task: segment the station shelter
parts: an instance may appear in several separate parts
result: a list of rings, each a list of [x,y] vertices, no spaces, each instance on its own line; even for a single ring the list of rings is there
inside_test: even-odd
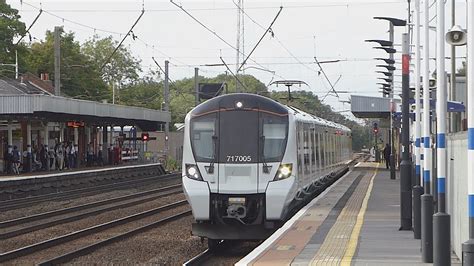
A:
[[[69,98],[54,95],[54,89],[50,81],[41,79],[33,75],[25,74],[18,80],[4,78],[0,80],[0,173],[10,172],[14,170],[19,170],[23,172],[30,172],[39,169],[46,170],[59,167],[75,168],[84,164],[91,165],[117,164],[123,160],[139,159],[137,144],[140,140],[140,132],[156,131],[172,119],[169,112]],[[20,169],[14,169],[6,162],[12,162],[12,157],[19,158]],[[66,165],[61,159],[67,162]]]

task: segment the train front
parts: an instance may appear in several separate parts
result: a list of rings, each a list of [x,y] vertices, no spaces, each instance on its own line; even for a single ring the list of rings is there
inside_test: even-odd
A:
[[[292,172],[295,165],[291,158],[295,158],[292,149],[287,149],[289,134],[289,116],[286,107],[270,99],[252,94],[230,94],[211,99],[198,106],[187,115],[186,120],[183,155],[183,186],[187,199],[191,206],[196,221],[193,225],[193,234],[211,239],[265,239],[283,218],[288,205],[292,201],[297,182]]]

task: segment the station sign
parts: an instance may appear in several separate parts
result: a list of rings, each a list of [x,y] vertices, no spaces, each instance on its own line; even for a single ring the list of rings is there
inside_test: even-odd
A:
[[[83,122],[72,121],[68,121],[67,124],[68,127],[78,128],[79,127],[84,127],[85,123]]]

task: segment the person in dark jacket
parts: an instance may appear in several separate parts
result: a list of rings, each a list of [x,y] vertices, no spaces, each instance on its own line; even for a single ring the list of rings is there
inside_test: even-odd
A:
[[[386,144],[386,145],[383,151],[383,155],[385,160],[387,170],[388,168],[389,170],[390,164],[390,158],[391,152],[391,148],[389,144]]]

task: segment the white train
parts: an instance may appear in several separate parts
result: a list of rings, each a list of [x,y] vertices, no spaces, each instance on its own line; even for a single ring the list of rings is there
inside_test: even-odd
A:
[[[253,94],[229,94],[211,99],[199,105],[186,115],[185,126],[182,175],[184,191],[196,221],[192,228],[194,235],[208,238],[209,247],[215,246],[220,239],[264,239],[287,219],[292,209],[308,195],[312,185],[321,178],[343,167],[352,158],[351,139],[351,132],[349,128],[317,117],[290,106],[286,106],[268,98]]]

